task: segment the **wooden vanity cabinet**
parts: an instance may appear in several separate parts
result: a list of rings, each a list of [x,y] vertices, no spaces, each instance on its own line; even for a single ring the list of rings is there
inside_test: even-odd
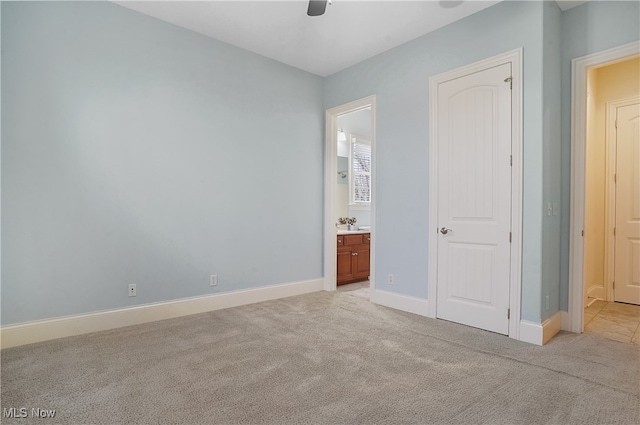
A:
[[[338,235],[337,242],[337,285],[367,280],[369,279],[370,271],[370,233],[354,234]]]

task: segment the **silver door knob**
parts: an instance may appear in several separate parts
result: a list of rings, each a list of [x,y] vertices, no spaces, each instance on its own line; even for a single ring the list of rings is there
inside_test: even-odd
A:
[[[444,235],[448,234],[448,233],[453,230],[452,229],[448,229],[444,227],[443,226],[440,230],[440,232]]]

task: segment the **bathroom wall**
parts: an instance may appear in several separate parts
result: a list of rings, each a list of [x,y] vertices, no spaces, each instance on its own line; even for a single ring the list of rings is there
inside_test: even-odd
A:
[[[347,147],[350,143],[350,135],[356,135],[371,140],[371,109],[365,109],[343,115],[338,117],[337,122],[338,128],[345,131],[347,139]],[[364,209],[348,205],[349,203],[349,184],[344,185],[338,184],[336,208],[338,209],[338,217],[345,216],[354,217],[357,219],[356,226],[371,225],[371,213],[370,209]]]

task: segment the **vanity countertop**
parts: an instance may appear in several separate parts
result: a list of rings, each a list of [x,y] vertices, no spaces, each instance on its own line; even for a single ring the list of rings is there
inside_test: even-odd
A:
[[[372,232],[369,230],[350,230],[352,231],[346,230],[337,230],[337,235],[357,234],[364,234]]]

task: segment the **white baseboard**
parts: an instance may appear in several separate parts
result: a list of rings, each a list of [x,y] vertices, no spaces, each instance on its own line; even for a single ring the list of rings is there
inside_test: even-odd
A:
[[[519,340],[525,342],[537,345],[542,345],[543,333],[542,324],[521,320],[520,323],[519,336]]]
[[[522,320],[520,321],[519,340],[540,346],[545,344],[560,331],[562,325],[567,319],[568,313],[559,311],[541,324]],[[394,293],[381,290],[372,290],[370,297],[372,303],[428,317],[430,317],[429,312],[428,300]]]
[[[572,328],[571,317],[568,312],[564,311],[560,311],[561,321],[561,330],[568,331],[572,332]]]
[[[587,291],[587,297],[590,298],[600,299],[603,300],[604,298],[604,285],[592,285]]]
[[[180,299],[164,302],[51,319],[42,320],[0,327],[0,347],[3,349],[38,342],[111,329],[222,309],[293,296],[319,291],[323,290],[323,278],[312,280],[254,288],[224,293]]]
[[[552,338],[561,330],[562,317],[562,313],[559,311],[548,319],[544,321],[542,325],[543,329],[543,336],[542,345],[546,344]]]
[[[541,324],[523,320],[520,321],[519,340],[541,346],[545,344],[561,330],[562,312],[559,311]]]
[[[370,300],[372,303],[412,313],[429,317],[428,300],[420,298],[398,294],[382,290],[372,289],[370,293]]]

